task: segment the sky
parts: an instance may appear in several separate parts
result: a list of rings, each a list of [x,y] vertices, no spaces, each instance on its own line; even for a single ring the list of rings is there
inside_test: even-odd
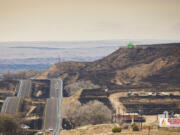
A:
[[[97,40],[130,39],[153,39],[176,40],[180,40],[180,0],[0,0],[0,42],[9,41],[74,41]]]

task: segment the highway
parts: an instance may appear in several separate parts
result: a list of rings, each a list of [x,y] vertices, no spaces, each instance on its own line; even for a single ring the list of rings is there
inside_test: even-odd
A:
[[[17,96],[18,97],[30,97],[31,95],[31,80],[21,80],[20,83],[19,90]]]
[[[45,115],[44,122],[44,129],[49,130],[47,129],[51,129],[49,128],[56,130],[57,126],[57,117],[58,113],[57,115],[58,111],[58,99],[56,98],[51,98],[47,100],[46,108],[45,109],[46,111],[44,115]]]
[[[18,105],[19,103],[19,98],[15,97],[7,97],[3,104],[1,111],[3,113],[16,114]]]
[[[18,92],[17,97],[7,97],[3,104],[2,109],[1,107],[1,112],[5,113],[16,114],[18,105],[20,100],[19,101],[20,97],[30,97],[31,93],[31,80],[21,80],[20,83]]]
[[[60,134],[61,124],[61,106],[62,94],[63,84],[62,80],[58,79],[53,79],[51,80],[50,93],[50,99],[47,100],[47,102],[44,114],[44,130],[53,129],[53,135],[58,135]]]
[[[60,96],[61,98],[61,91],[62,81],[58,79],[53,79],[51,80],[50,93],[50,98],[55,97],[53,98],[58,98]]]
[[[61,108],[62,98],[63,84],[62,80],[58,79],[53,79],[51,80],[50,89],[50,98],[48,99],[47,100],[46,106],[44,111],[43,122],[43,130],[46,130],[53,129],[53,135],[58,135],[60,134],[61,124]],[[30,97],[31,95],[31,80],[21,80],[20,83],[18,92],[17,97],[7,97],[3,104],[1,111],[2,112],[7,113],[16,114],[19,103],[21,97]]]

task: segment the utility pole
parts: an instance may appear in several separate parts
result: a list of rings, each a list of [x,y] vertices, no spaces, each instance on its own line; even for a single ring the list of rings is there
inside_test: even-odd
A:
[[[150,135],[150,125],[148,128],[148,135]]]
[[[117,110],[115,108],[115,124],[117,121]]]
[[[139,118],[141,118],[140,121],[140,126],[142,132],[142,113],[143,109],[142,111],[142,106],[139,105],[139,110],[138,110],[141,117]]]
[[[120,108],[118,106],[118,114],[117,115],[118,121],[120,124]]]
[[[107,88],[104,90],[105,92],[108,99],[108,89]]]
[[[59,54],[58,59],[58,63],[62,62],[61,61],[61,58]]]

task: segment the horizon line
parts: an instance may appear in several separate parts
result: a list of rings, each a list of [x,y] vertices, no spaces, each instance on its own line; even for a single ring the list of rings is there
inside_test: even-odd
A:
[[[106,39],[92,40],[68,40],[70,41],[66,40],[34,40],[20,41],[21,40],[13,41],[0,41],[0,43],[4,43],[17,42],[90,42],[105,41],[122,41],[127,40],[131,41],[135,40],[133,41],[144,40],[150,40],[154,41],[152,40],[157,41],[179,41],[180,43],[180,38],[179,40],[175,39],[154,39],[150,38],[138,39],[134,39],[124,38],[122,39]]]

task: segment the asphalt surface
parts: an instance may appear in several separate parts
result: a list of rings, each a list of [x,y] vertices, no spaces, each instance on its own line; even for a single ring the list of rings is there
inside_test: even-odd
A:
[[[53,129],[53,135],[59,135],[61,127],[61,111],[62,93],[63,86],[62,83],[63,83],[62,80],[58,79],[53,79],[51,80],[50,93],[50,98],[48,99],[47,100],[46,106],[44,111],[44,115],[43,128],[45,130]],[[19,90],[17,96],[18,97],[7,97],[3,104],[1,111],[2,112],[7,113],[16,114],[17,109],[19,102],[20,97],[30,97],[31,95],[31,80],[21,80],[20,83]]]
[[[57,117],[58,113],[58,99],[56,98],[51,98],[49,99],[48,100],[46,105],[46,109],[44,121],[44,129],[47,130],[51,128],[52,129],[55,131],[57,127],[57,123],[58,121]]]
[[[20,83],[19,90],[17,96],[18,97],[30,97],[31,95],[31,80],[21,80]]]
[[[61,97],[61,89],[62,83],[61,85],[62,81],[58,79],[53,79],[51,80],[50,93],[50,98],[55,97],[53,98],[58,98],[60,94]]]
[[[61,108],[62,92],[63,87],[62,82],[63,84],[62,80],[58,79],[53,79],[51,80],[50,93],[50,97],[47,101],[47,102],[44,114],[44,130],[54,129],[53,130],[53,135],[59,135],[61,127]]]
[[[16,114],[17,109],[19,101],[20,100],[16,97],[8,97],[3,104],[1,111],[1,112],[6,113],[12,114]]]

